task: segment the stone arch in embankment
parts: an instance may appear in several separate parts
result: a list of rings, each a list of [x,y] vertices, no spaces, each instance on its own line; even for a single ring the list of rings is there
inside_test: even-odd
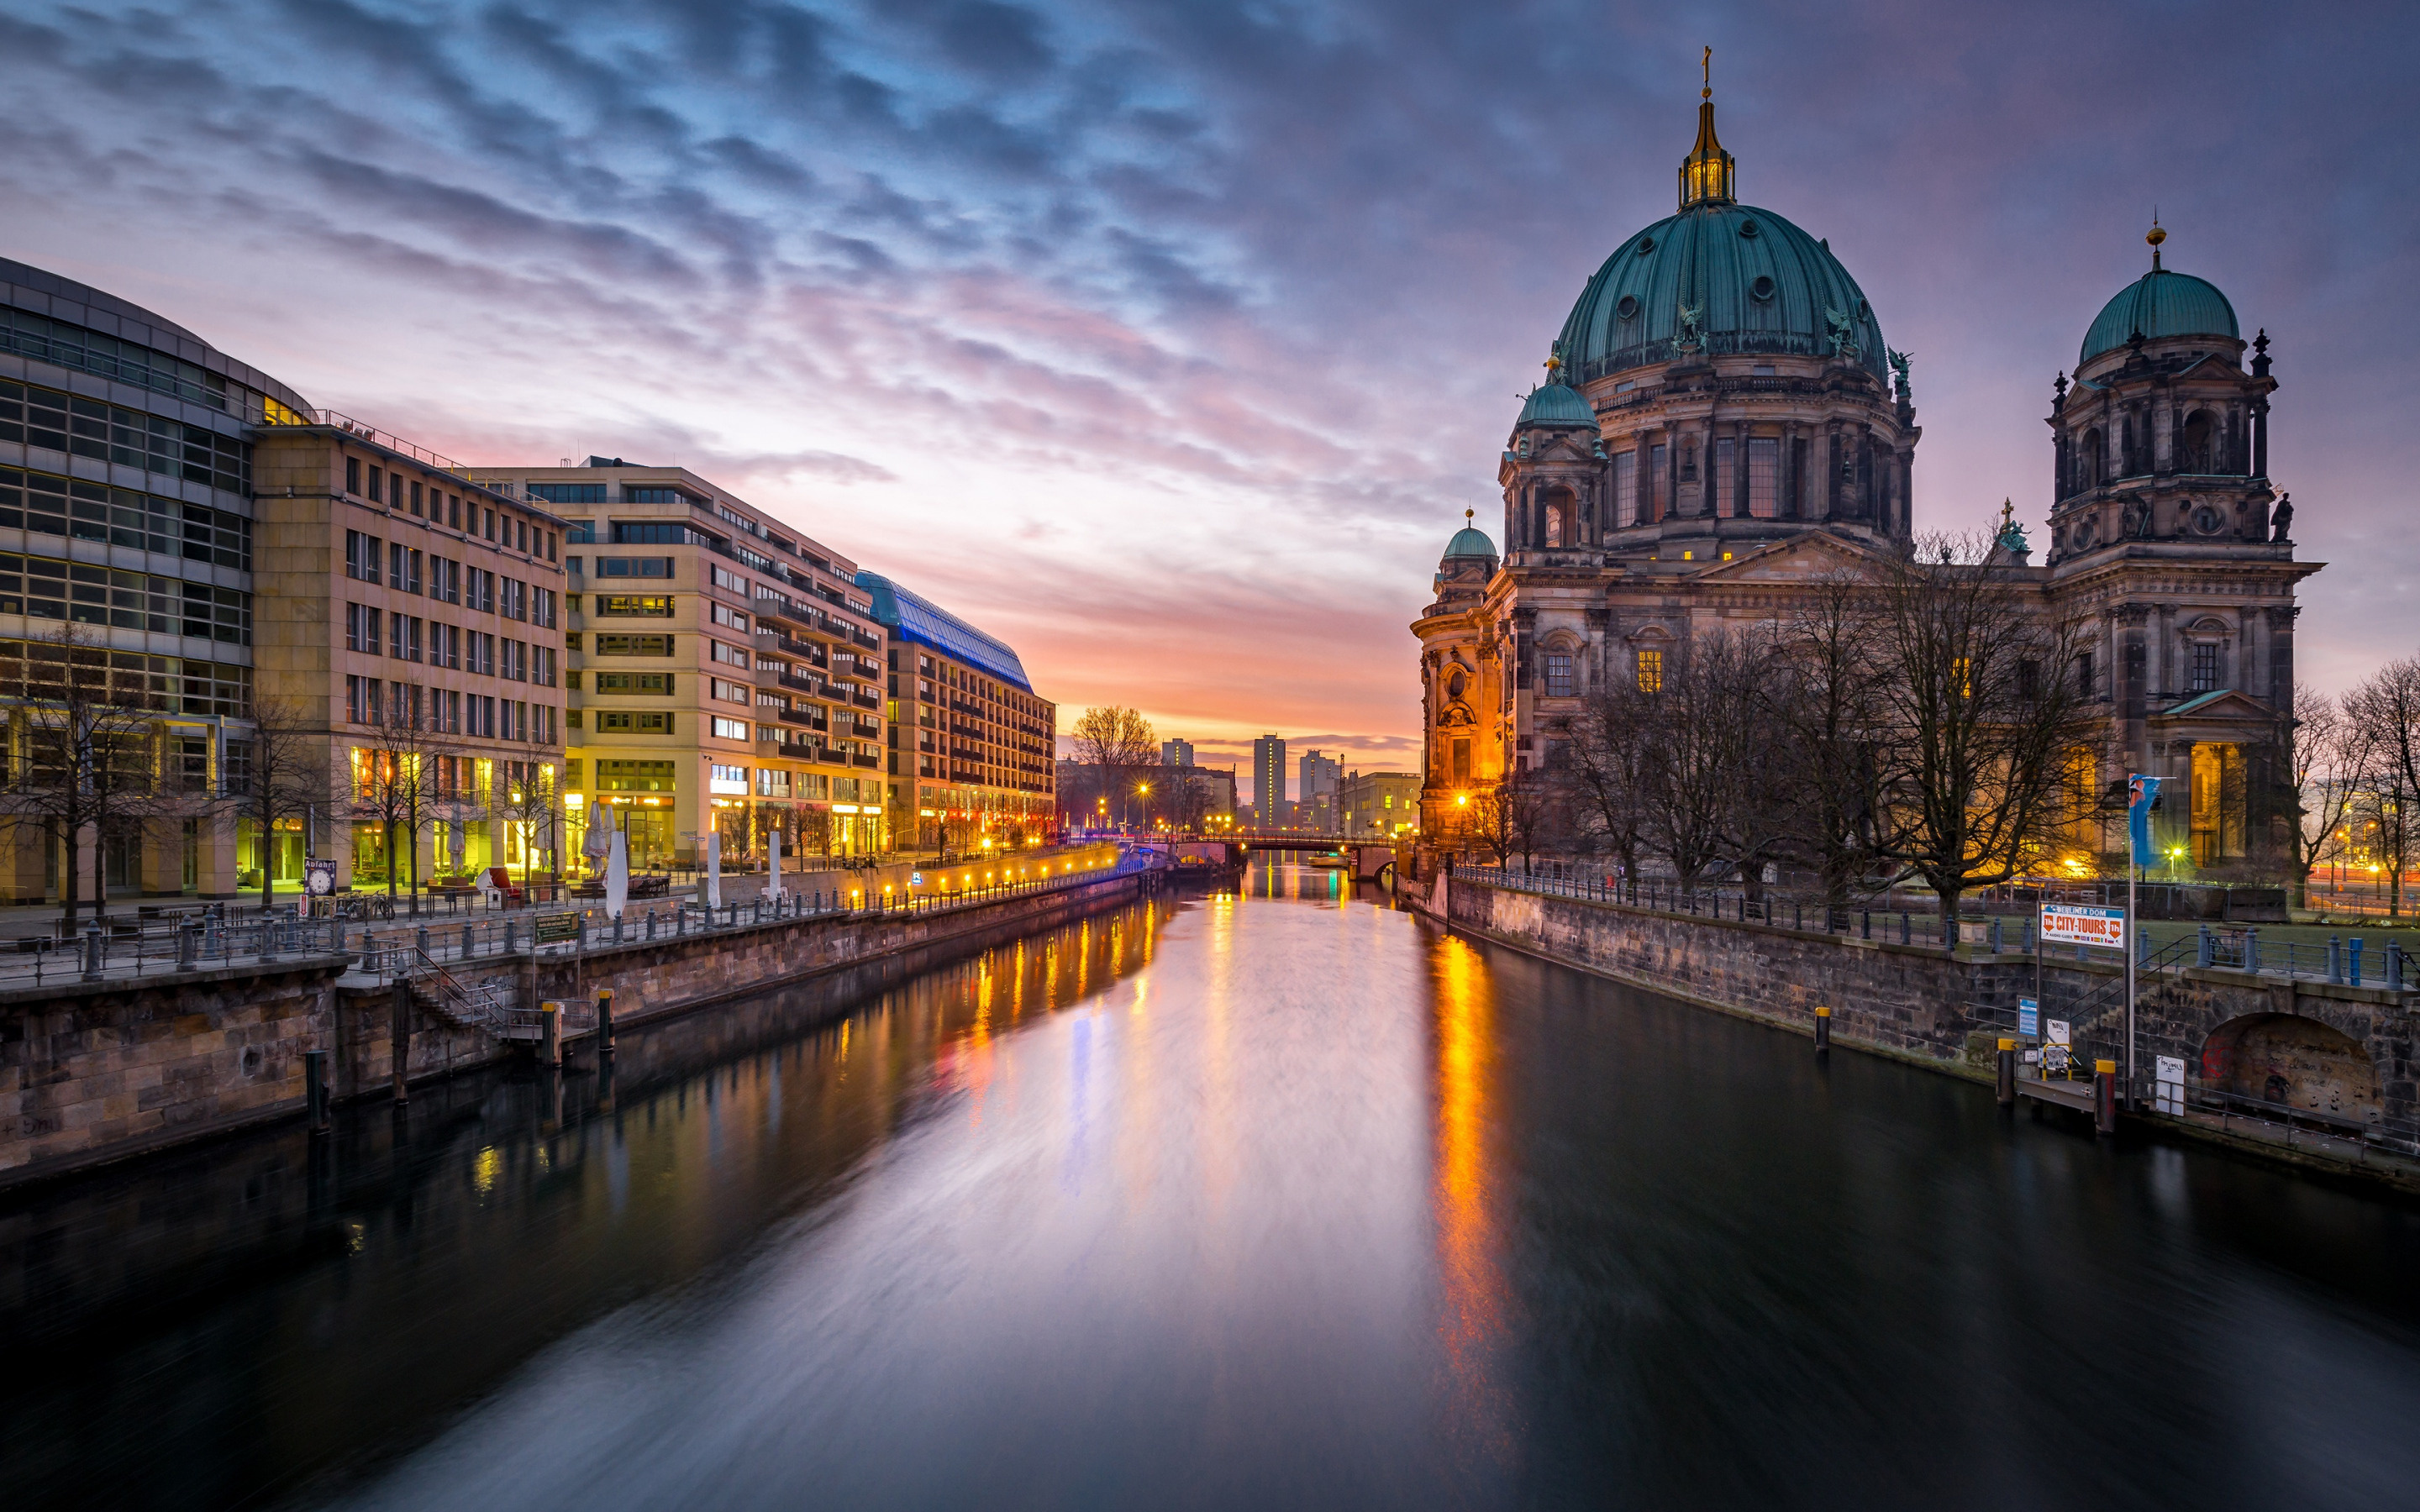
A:
[[[2214,1090],[2375,1125],[2382,1114],[2379,1077],[2369,1051],[2361,1041],[2319,1020],[2290,1013],[2266,1012],[2238,1016],[2219,1024],[2205,1039],[2200,1058],[2201,1084]]]

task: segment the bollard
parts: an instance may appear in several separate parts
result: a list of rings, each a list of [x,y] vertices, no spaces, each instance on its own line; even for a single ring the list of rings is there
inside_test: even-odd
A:
[[[197,964],[198,932],[192,920],[185,920],[178,925],[178,966],[179,970],[194,970]]]
[[[257,927],[257,955],[262,962],[271,962],[276,958],[276,938],[275,924],[265,917]]]
[[[1996,916],[1992,918],[1990,926],[1990,951],[1995,956],[2001,953],[2002,946],[2002,920]]]
[[[657,933],[657,915],[654,908],[650,907],[645,916],[644,938],[649,941],[655,940]]]
[[[540,1040],[538,1048],[541,1066],[549,1068],[558,1067],[561,1062],[561,1026],[562,1010],[560,1002],[550,1000],[540,1004],[539,1016]]]
[[[2242,968],[2247,972],[2257,974],[2260,971],[2259,958],[2258,933],[2257,929],[2247,929],[2244,935]]]
[[[2387,946],[2386,964],[2386,987],[2389,992],[2400,993],[2404,990],[2403,953],[2398,944],[2392,942]]]
[[[2003,1107],[2013,1107],[2016,1098],[2016,1072],[2018,1053],[2015,1039],[2003,1037],[1997,1041],[1997,1063],[1996,1092],[1998,1104]]]
[[[347,921],[338,918],[333,922],[332,931],[333,949],[334,954],[343,955],[348,953],[347,936],[349,932]]]
[[[2108,1059],[2095,1059],[2095,1131],[2103,1136],[2116,1134],[2118,1117],[2117,1069],[2115,1061]]]
[[[623,916],[616,914],[613,919],[613,942],[617,945],[624,942],[624,926]]]
[[[425,956],[429,952],[429,933],[427,926],[422,925],[416,931],[415,943],[420,953]]]
[[[2348,963],[2348,984],[2357,987],[2362,984],[2362,964],[2363,941],[2359,936],[2352,936],[2349,941]]]
[[[85,945],[82,976],[85,980],[99,980],[102,974],[103,940],[99,922],[87,924]]]
[[[2207,922],[2196,925],[2197,932],[2196,948],[2196,967],[2207,969],[2212,965],[2213,936]]]
[[[584,951],[586,944],[588,912],[582,909],[576,918],[576,945],[579,949]]]
[[[598,1049],[600,1060],[611,1059],[616,1054],[613,1015],[613,991],[609,988],[599,988],[597,1000]]]
[[[1906,945],[1912,944],[1912,918],[1909,913],[1903,911],[1901,917],[1901,928],[1900,944]]]
[[[1819,1055],[1827,1055],[1830,1047],[1832,1010],[1827,1006],[1818,1006],[1814,1011],[1814,1048]]]
[[[504,924],[504,949],[506,954],[514,953],[517,949],[517,920],[508,914]]]
[[[330,1121],[326,1073],[327,1051],[312,1050],[303,1053],[306,1088],[306,1118],[311,1132],[316,1134],[327,1133]]]
[[[2332,934],[2328,938],[2326,952],[2328,981],[2332,984],[2342,984],[2344,980],[2342,962],[2342,951],[2339,937]]]
[[[1872,939],[1871,916],[1871,911],[1868,909],[1860,912],[1862,937],[1869,940]]]

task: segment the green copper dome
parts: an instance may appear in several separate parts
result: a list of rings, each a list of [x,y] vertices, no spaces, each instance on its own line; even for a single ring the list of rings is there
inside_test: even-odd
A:
[[[1560,382],[1550,382],[1532,391],[1527,399],[1515,425],[1582,425],[1593,428],[1599,424],[1593,408],[1584,395]]]
[[[1758,353],[1829,357],[1841,334],[1855,345],[1857,363],[1886,381],[1885,346],[1874,314],[1853,277],[1824,245],[1776,213],[1723,199],[1703,199],[1626,239],[1589,281],[1562,329],[1561,341],[1574,381],[1586,382],[1627,369],[1673,363],[1684,355],[1683,341],[1707,356]]]
[[[2091,324],[2082,345],[2078,366],[2099,356],[2126,347],[2137,331],[2147,339],[2185,336],[2208,336],[2214,339],[2240,340],[2240,327],[2230,302],[2215,286],[2198,277],[2157,268],[2110,300]]]
[[[1444,554],[1444,560],[1473,559],[1496,560],[1497,554],[1489,537],[1475,528],[1466,525],[1451,538]]]

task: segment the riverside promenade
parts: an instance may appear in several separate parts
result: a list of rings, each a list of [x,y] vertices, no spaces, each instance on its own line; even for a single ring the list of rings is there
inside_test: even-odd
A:
[[[409,1097],[411,1085],[521,1056],[594,1054],[599,999],[612,1001],[615,1023],[633,1026],[700,1011],[835,972],[936,959],[1127,903],[1157,887],[1161,869],[1148,857],[1103,845],[1051,874],[884,900],[813,891],[727,903],[717,908],[673,901],[632,904],[613,922],[598,907],[368,925],[275,918],[215,932],[193,925],[112,943],[116,958],[95,963],[73,951],[38,978],[44,957],[21,956],[0,970],[0,1186],[68,1172],[368,1096]],[[536,1029],[545,1004],[563,1004],[542,1046]]]

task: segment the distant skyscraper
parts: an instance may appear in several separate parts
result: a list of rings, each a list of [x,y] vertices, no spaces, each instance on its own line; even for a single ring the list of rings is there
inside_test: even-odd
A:
[[[1333,831],[1338,813],[1337,799],[1342,775],[1342,763],[1312,749],[1300,757],[1296,793],[1299,819],[1303,825],[1316,832]]]
[[[1285,815],[1285,791],[1286,742],[1273,733],[1255,739],[1253,748],[1254,791],[1254,810],[1257,823],[1267,827],[1282,825]]]
[[[1161,764],[1166,766],[1190,766],[1195,764],[1194,750],[1189,742],[1178,739],[1163,741],[1161,748]]]

